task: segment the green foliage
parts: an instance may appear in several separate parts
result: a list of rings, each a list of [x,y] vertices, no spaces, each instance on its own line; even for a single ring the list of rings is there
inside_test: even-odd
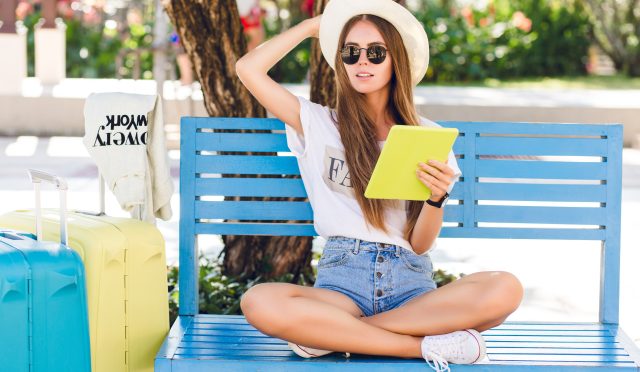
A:
[[[419,7],[411,10],[424,25],[430,39],[431,58],[425,81],[440,82],[476,81],[489,78],[504,79],[538,76],[579,76],[585,74],[587,50],[593,33],[586,11],[579,0],[492,0],[483,8],[457,6],[453,0],[418,0]],[[139,57],[141,78],[151,79],[153,58],[150,48],[152,43],[153,7],[147,7],[141,14],[141,23],[114,27],[115,21],[111,21],[111,28],[105,27],[107,16],[101,12],[90,23],[84,19],[81,10],[65,17],[67,44],[67,77],[114,78],[117,72],[124,78],[132,78]],[[270,76],[280,83],[295,83],[304,81],[309,67],[311,40],[306,38],[269,71]],[[288,18],[266,17],[262,19],[267,39],[304,20],[303,12],[295,11],[297,2],[280,1],[278,7],[290,9]],[[34,76],[34,27],[41,15],[37,6],[35,11],[25,16],[24,23],[28,30],[28,75]],[[116,72],[116,57],[124,49],[121,70]]]
[[[122,46],[122,43],[115,33],[110,33],[109,30],[105,30],[104,24],[90,26],[82,23],[79,19],[74,18],[66,21],[66,34],[67,46],[66,53],[67,77],[72,78],[112,78],[116,76],[115,65],[115,60],[118,53]]]
[[[507,2],[502,0],[513,8],[523,11],[532,21],[531,36],[533,40],[531,46],[528,50],[517,50],[514,60],[519,61],[509,72],[509,77],[532,76],[573,76],[586,74],[586,70],[588,50],[591,40],[592,29],[585,8],[578,2],[566,1],[534,0],[520,0]],[[499,75],[495,77],[503,77]]]
[[[434,281],[435,281],[438,288],[443,286],[458,279],[454,274],[450,274],[445,271],[441,269],[438,269],[434,271]],[[459,277],[460,279],[466,275],[460,272]]]
[[[311,39],[307,38],[299,44],[279,61],[268,73],[271,78],[280,83],[298,83],[305,80],[309,67],[309,63],[311,43]],[[263,23],[265,30],[265,37],[268,39],[284,31],[281,20],[271,20],[266,17]],[[293,26],[303,20],[302,18],[297,18],[292,20]]]
[[[150,50],[153,39],[151,32],[153,26],[151,21],[147,21],[143,24],[136,24],[128,25],[120,32],[114,28],[105,28],[105,22],[100,21],[84,22],[81,13],[64,19],[66,27],[66,77],[71,78],[116,78],[116,59],[121,50],[130,51],[140,50],[140,78],[152,79],[153,56]],[[35,76],[35,51],[34,38],[36,25],[41,16],[41,12],[37,10],[25,16],[23,24],[27,29],[28,76]],[[135,53],[123,53],[122,67],[119,72],[122,78],[133,78],[134,67],[138,58]]]
[[[247,281],[243,281],[236,278],[227,276],[222,274],[221,261],[201,257],[201,263],[199,275],[199,313],[209,314],[241,315],[240,300],[243,294],[252,286],[265,281],[260,277]],[[172,325],[178,314],[178,299],[179,295],[178,280],[179,268],[171,265],[168,269],[168,278],[170,321]],[[457,279],[456,276],[439,269],[434,272],[434,279],[438,288]],[[300,285],[312,286],[313,284],[306,281],[303,274],[295,281],[293,274],[286,274],[273,280],[275,282],[294,283]],[[317,261],[322,253],[314,252],[315,261]],[[315,265],[313,273],[317,273]],[[460,274],[461,278],[465,274]]]
[[[573,0],[499,0],[489,1],[487,6],[482,8],[457,6],[452,0],[420,0],[418,7],[412,10],[418,19],[424,24],[430,39],[430,50],[431,58],[425,81],[442,82],[476,81],[489,78],[506,79],[536,76],[585,76],[588,51],[592,30],[587,14],[581,3]],[[310,40],[306,39],[279,62],[269,73],[277,82],[303,82],[309,63]],[[282,20],[267,20],[265,24],[268,38],[283,31]],[[298,23],[301,19],[293,19],[292,24]]]
[[[426,80],[441,82],[446,81],[468,81],[489,78],[508,78],[532,76],[582,75],[586,73],[585,65],[589,41],[589,23],[583,7],[547,0],[496,0],[485,8],[450,8],[446,0],[423,0],[420,8],[415,11],[416,17],[423,22],[430,38],[431,60]]]
[[[605,76],[597,75],[549,77],[532,77],[502,80],[491,78],[470,82],[439,82],[435,85],[450,86],[473,87],[508,88],[531,89],[614,89],[618,90],[625,89],[640,89],[640,78],[631,78],[626,75],[620,74]]]
[[[582,0],[594,25],[594,39],[598,45],[612,60],[618,72],[626,74],[631,77],[640,77],[640,4],[635,0]]]
[[[240,302],[241,296],[251,287],[266,280],[259,276],[257,278],[246,281],[235,277],[222,275],[222,263],[220,260],[208,259],[201,256],[200,263],[201,261],[199,276],[199,312],[205,314],[223,314],[227,315],[232,314],[241,315]],[[178,281],[179,267],[171,266],[168,271],[170,322],[173,323],[178,313],[178,298],[179,294]],[[275,279],[271,282],[283,282],[290,283],[294,282],[294,275],[289,273]],[[309,285],[302,275],[294,284],[305,285]]]

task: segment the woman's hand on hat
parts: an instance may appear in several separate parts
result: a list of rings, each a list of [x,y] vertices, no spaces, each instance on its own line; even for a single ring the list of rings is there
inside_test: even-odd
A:
[[[436,160],[430,160],[426,163],[419,162],[416,172],[418,179],[427,187],[431,190],[431,200],[437,201],[441,199],[448,190],[454,173],[453,169],[447,165],[448,161],[444,163]]]

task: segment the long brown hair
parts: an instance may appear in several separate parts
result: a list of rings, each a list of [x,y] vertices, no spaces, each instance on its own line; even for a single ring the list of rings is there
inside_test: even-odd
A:
[[[384,212],[386,208],[392,207],[394,200],[370,199],[364,197],[364,192],[381,151],[376,138],[376,127],[373,119],[368,113],[365,95],[358,92],[352,87],[346,70],[337,51],[335,63],[336,70],[337,96],[336,108],[338,128],[345,151],[345,159],[347,163],[356,199],[364,214],[366,223],[388,233],[385,223]],[[392,72],[387,110],[395,122],[401,125],[419,125],[419,119],[414,105],[409,60],[402,38],[394,26],[382,18],[374,15],[359,15],[350,19],[343,28],[338,41],[339,49],[344,45],[347,34],[358,21],[369,21],[379,30],[392,57]],[[407,201],[407,223],[404,229],[404,238],[408,241],[412,232],[424,202]],[[341,126],[340,123],[349,123]]]

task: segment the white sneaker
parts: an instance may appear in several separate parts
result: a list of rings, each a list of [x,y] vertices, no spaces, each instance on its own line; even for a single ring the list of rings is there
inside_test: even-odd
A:
[[[308,347],[300,345],[290,342],[288,342],[288,345],[293,352],[300,356],[304,358],[310,358],[323,356],[328,354],[333,353],[333,351],[318,349]],[[345,356],[349,359],[351,353],[345,352]]]
[[[450,371],[448,364],[450,362],[456,364],[470,364],[478,362],[486,357],[486,346],[483,338],[480,333],[473,329],[464,329],[466,330],[452,332],[447,334],[426,336],[422,339],[421,346],[422,355],[427,362],[434,370],[439,372]],[[429,362],[433,360],[433,365]]]

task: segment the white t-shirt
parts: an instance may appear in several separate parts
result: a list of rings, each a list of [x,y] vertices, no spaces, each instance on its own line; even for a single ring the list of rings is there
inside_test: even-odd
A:
[[[354,190],[350,183],[349,171],[345,159],[344,149],[338,129],[331,117],[331,109],[298,96],[300,104],[300,119],[303,128],[304,138],[289,125],[285,125],[288,148],[296,156],[305,188],[314,213],[314,228],[319,235],[326,239],[330,236],[340,236],[397,245],[412,251],[411,243],[402,237],[406,219],[406,201],[397,199],[393,208],[386,208],[385,220],[389,233],[366,224],[364,215],[356,199]],[[449,193],[461,174],[452,150],[448,158],[448,166],[454,170],[455,175],[449,188]],[[421,125],[440,127],[437,123],[421,117]],[[427,255],[435,248],[435,241],[433,246],[423,254]],[[378,141],[382,149],[385,141]]]

